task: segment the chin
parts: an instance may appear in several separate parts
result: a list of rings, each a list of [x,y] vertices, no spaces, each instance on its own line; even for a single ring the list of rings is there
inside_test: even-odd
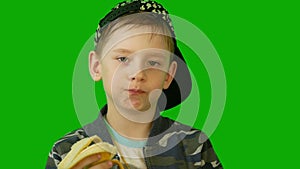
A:
[[[137,104],[139,105],[135,104],[130,104],[128,107],[128,109],[131,109],[133,111],[145,112],[145,111],[149,110],[151,106],[149,105],[143,105]]]
[[[142,103],[135,101],[134,102],[132,101],[126,100],[128,101],[125,101],[122,105],[118,106],[122,109],[125,109],[122,111],[126,111],[126,110],[130,112],[128,113],[139,112],[144,112],[150,109],[151,105],[148,103]]]
[[[137,122],[140,123],[147,123],[152,122],[152,121],[154,117],[155,111],[154,112],[150,105],[150,104],[143,105],[139,104],[139,105],[136,104],[134,105],[129,102],[128,101],[125,105],[123,101],[123,104],[116,106],[118,107],[117,109],[121,115],[131,121]]]

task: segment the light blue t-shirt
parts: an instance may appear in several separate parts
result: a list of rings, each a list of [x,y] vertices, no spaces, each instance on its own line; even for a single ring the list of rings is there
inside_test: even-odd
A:
[[[121,161],[123,163],[127,163],[125,164],[130,165],[130,168],[135,169],[135,168],[139,169],[142,168],[146,168],[146,167],[144,159],[143,148],[146,144],[147,140],[135,140],[127,138],[121,135],[113,129],[107,121],[105,117],[104,120],[104,121],[113,140],[118,150],[119,155],[122,156]]]

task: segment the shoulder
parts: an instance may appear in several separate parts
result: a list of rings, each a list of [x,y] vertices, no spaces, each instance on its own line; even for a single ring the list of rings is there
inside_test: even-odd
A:
[[[172,120],[167,118],[165,118],[166,121],[170,121],[167,123],[172,123],[174,129],[172,130],[168,133],[165,135],[176,135],[176,137],[181,139],[183,141],[181,141],[184,145],[185,148],[189,147],[192,149],[198,149],[199,151],[199,145],[201,148],[202,152],[208,150],[206,149],[212,148],[212,146],[208,136],[202,130],[198,129],[195,128],[188,125],[186,125],[177,121]]]
[[[165,146],[170,143],[173,143],[175,139],[176,141],[174,142],[181,143],[179,144],[186,148],[188,154],[193,154],[194,151],[200,147],[207,146],[205,145],[210,145],[210,142],[207,136],[204,132],[200,130],[184,124],[180,122],[176,121],[173,120],[166,117],[161,117],[160,122],[162,127],[163,126],[168,126],[168,128],[165,128],[164,131],[159,132],[162,134],[159,140],[160,147],[161,146]]]
[[[208,139],[204,132],[203,132],[200,130],[188,125],[182,123],[171,119],[167,117],[161,117],[160,123],[164,124],[165,126],[167,123],[168,129],[166,129],[166,134],[168,134],[172,133],[172,135],[181,135],[181,137],[183,136],[188,139],[196,138],[198,141],[202,142]]]
[[[170,140],[175,138],[180,140],[178,146],[182,148],[184,152],[185,156],[184,158],[194,166],[212,168],[222,168],[222,166],[217,156],[209,139],[209,138],[203,131],[170,119],[164,117],[162,120],[163,121],[167,123],[172,124],[173,129],[168,132],[165,132],[165,134],[159,141],[160,146],[164,146],[172,142]],[[176,145],[174,148],[178,148]]]

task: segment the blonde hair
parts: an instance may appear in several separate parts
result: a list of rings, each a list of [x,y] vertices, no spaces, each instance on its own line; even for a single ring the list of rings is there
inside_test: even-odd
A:
[[[121,28],[127,27],[128,29],[144,27],[145,26],[151,30],[151,34],[150,39],[154,36],[161,36],[163,41],[166,43],[168,50],[172,53],[174,53],[174,43],[172,35],[172,33],[169,26],[158,14],[151,12],[141,12],[139,13],[138,13],[127,15],[120,17],[108,24],[102,28],[101,29],[101,35],[97,42],[96,43],[95,50],[97,54],[97,55],[101,57],[101,52],[109,40],[112,35]]]

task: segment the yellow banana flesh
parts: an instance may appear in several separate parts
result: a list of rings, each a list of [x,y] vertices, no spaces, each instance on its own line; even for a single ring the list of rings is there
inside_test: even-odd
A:
[[[124,169],[123,165],[117,160],[113,159],[113,157],[117,154],[117,150],[116,147],[108,143],[104,142],[97,136],[91,136],[93,137],[85,138],[75,143],[71,148],[71,150],[62,161],[58,164],[58,169],[69,169],[75,166],[78,162],[87,157],[95,154],[99,154],[101,155],[101,159],[99,161],[95,162],[88,166],[89,167],[96,165],[105,161],[111,160],[113,164],[114,164],[118,165],[120,169]],[[90,145],[93,141],[95,144]]]

